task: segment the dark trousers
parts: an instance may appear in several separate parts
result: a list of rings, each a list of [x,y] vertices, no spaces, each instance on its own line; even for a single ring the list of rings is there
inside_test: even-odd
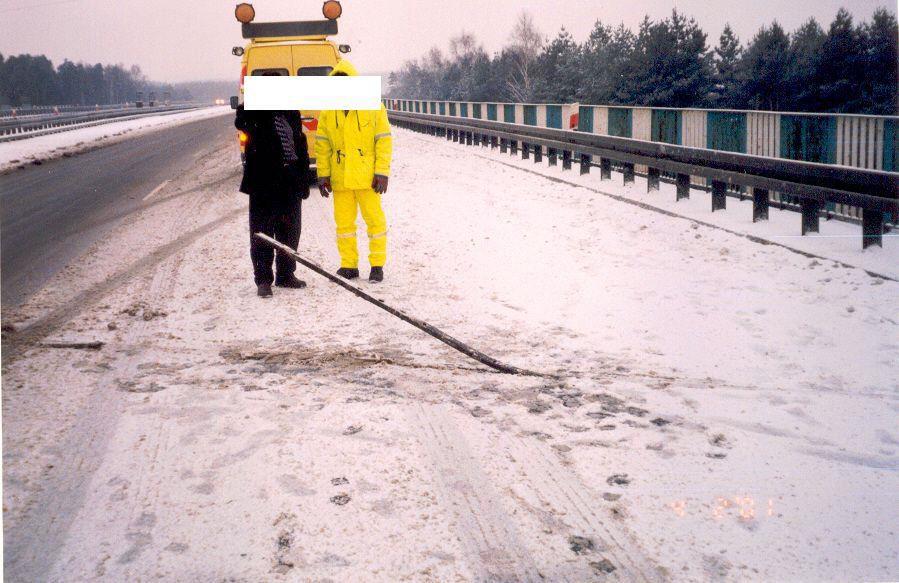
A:
[[[250,253],[254,270],[255,285],[274,283],[275,279],[272,268],[275,251],[272,247],[254,237],[254,233],[261,232],[296,250],[298,245],[301,231],[301,200],[297,197],[291,197],[287,200],[273,202],[265,197],[251,195],[249,205]],[[288,277],[294,273],[296,266],[295,260],[279,251],[275,261],[278,280]]]

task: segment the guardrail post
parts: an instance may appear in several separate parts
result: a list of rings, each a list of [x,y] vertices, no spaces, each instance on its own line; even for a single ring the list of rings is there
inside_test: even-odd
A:
[[[518,152],[518,143],[515,139],[510,142],[510,151],[511,155],[516,155]]]
[[[557,166],[558,160],[557,155],[558,157],[558,151],[554,148],[548,148],[547,152],[548,158],[548,162],[549,166]]]
[[[522,143],[521,158],[524,160],[529,159],[530,155],[530,145],[526,143]]]
[[[491,136],[490,139],[490,145],[491,149],[496,149],[497,147],[497,137],[495,136]]]
[[[534,147],[534,162],[537,163],[541,163],[542,161],[542,146],[538,145]]]
[[[600,158],[600,180],[604,180],[611,179],[611,160],[607,158]]]
[[[711,197],[712,201],[712,212],[719,210],[726,210],[726,184],[725,182],[713,180],[712,183]]]
[[[884,212],[879,210],[862,209],[862,223],[863,235],[862,248],[865,249],[870,246],[875,245],[882,247],[883,245],[882,241],[884,220]]]
[[[473,143],[473,133],[471,132],[466,132],[466,145],[471,146]]]
[[[753,188],[753,222],[763,221],[767,221],[769,217],[769,192],[767,189]]]
[[[690,175],[678,173],[676,179],[676,201],[683,199],[689,199],[690,195]]]
[[[563,170],[570,170],[572,165],[572,152],[567,150],[563,150],[563,162],[562,166]]]
[[[581,154],[580,171],[581,175],[589,174],[592,160],[591,161],[591,156],[586,154]]]
[[[660,188],[660,170],[656,168],[649,167],[647,170],[647,192],[654,191],[658,191]]]
[[[634,164],[630,163],[622,163],[623,175],[623,184],[625,185],[634,183],[635,178],[634,173]]]
[[[499,141],[500,153],[506,154],[507,153],[508,145],[508,143],[506,139],[502,138],[501,137]]]
[[[816,200],[802,199],[800,201],[802,219],[801,234],[804,235],[809,232],[819,232],[819,222],[820,202]]]

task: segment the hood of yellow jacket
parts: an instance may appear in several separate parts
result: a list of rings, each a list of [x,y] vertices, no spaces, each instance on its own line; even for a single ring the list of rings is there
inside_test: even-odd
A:
[[[329,74],[331,77],[339,73],[342,73],[348,76],[358,76],[358,73],[354,66],[346,59],[341,59]]]

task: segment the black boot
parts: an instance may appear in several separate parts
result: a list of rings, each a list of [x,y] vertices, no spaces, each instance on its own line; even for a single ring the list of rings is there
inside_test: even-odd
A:
[[[272,297],[272,290],[270,284],[259,284],[257,287],[257,295],[262,298],[268,298]]]
[[[275,286],[280,287],[296,289],[301,289],[306,287],[306,282],[297,278],[292,274],[288,275],[290,276],[276,278],[275,282]]]
[[[382,282],[384,277],[383,272],[383,267],[379,266],[373,266],[370,273],[369,280],[371,282]]]
[[[348,268],[342,267],[337,270],[336,274],[346,279],[355,279],[359,277],[359,270],[356,268]]]

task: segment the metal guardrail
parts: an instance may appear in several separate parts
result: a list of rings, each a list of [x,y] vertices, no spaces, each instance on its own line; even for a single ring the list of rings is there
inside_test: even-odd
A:
[[[59,113],[45,113],[32,115],[0,118],[0,135],[4,135],[8,133],[19,133],[19,129],[33,127],[38,128],[41,124],[85,119],[90,117],[113,116],[119,113],[124,114],[139,113],[139,109],[122,108],[99,111],[73,112]]]
[[[20,117],[40,115],[67,114],[81,112],[96,112],[114,109],[123,109],[136,107],[135,102],[123,102],[125,103],[94,105],[50,105],[34,106],[30,105],[18,106],[10,106],[8,105],[0,106],[0,119],[11,117]]]
[[[132,108],[86,113],[76,113],[65,115],[42,116],[21,118],[9,118],[0,120],[0,143],[24,139],[81,128],[153,115],[165,115],[195,109],[201,106],[194,104],[179,104],[179,105],[148,108]]]
[[[550,164],[556,164],[561,153],[564,169],[570,169],[575,156],[580,158],[581,173],[585,174],[594,166],[593,157],[599,158],[600,179],[610,179],[613,163],[622,171],[625,184],[634,182],[634,164],[647,165],[647,190],[658,190],[662,171],[676,175],[676,199],[690,198],[690,175],[711,179],[711,211],[726,209],[727,188],[734,185],[752,188],[753,222],[768,219],[769,191],[785,193],[798,199],[802,218],[801,233],[819,232],[819,219],[825,203],[849,204],[862,208],[862,248],[882,244],[885,214],[899,215],[899,173],[696,148],[634,139],[468,118],[452,118],[436,115],[389,111],[389,117],[395,125],[468,145],[499,147],[501,152],[511,151],[514,156],[520,148],[524,160],[533,154],[535,162],[540,162],[545,149]]]

